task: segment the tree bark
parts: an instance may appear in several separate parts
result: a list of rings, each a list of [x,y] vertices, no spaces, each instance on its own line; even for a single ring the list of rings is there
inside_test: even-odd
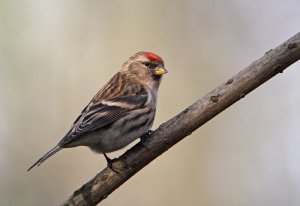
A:
[[[187,136],[221,112],[253,90],[277,74],[282,72],[289,66],[300,59],[300,32],[288,40],[277,47],[266,52],[264,56],[250,64],[250,65],[204,96],[180,113],[163,124],[141,143],[140,141],[113,162],[114,172],[110,168],[106,168],[85,184],[79,189],[74,192],[62,205],[96,205],[104,199],[127,180],[157,157],[181,140]]]

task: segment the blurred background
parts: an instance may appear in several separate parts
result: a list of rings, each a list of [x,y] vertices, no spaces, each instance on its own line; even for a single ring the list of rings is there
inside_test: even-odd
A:
[[[161,84],[156,119],[153,129],[169,119],[271,49],[300,31],[300,2],[296,0],[239,1],[235,0],[142,1],[134,0],[128,1],[32,0],[26,1],[0,0],[0,205],[58,205],[78,188],[106,166],[103,156],[94,154],[86,147],[62,150],[39,167],[27,172],[28,167],[58,142],[69,129],[73,121],[102,85],[119,70],[128,57],[140,50],[152,51],[163,57],[168,73]],[[300,205],[300,111],[299,107],[300,101],[300,64],[296,63],[228,109],[162,155],[110,195],[101,205],[141,205],[150,206],[179,205],[230,206]],[[124,150],[110,154],[110,157],[118,157]]]

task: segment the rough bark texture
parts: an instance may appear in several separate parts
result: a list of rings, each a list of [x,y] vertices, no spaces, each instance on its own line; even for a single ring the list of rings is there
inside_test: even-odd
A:
[[[141,141],[124,153],[124,154],[114,161],[113,166],[115,172],[108,168],[106,168],[92,179],[75,192],[61,205],[95,205],[104,199],[127,180],[157,157],[205,123],[237,101],[256,88],[277,74],[282,72],[289,66],[300,59],[300,32],[279,46],[266,52],[264,56],[257,60],[222,84],[177,115],[164,123],[147,138],[142,145]]]

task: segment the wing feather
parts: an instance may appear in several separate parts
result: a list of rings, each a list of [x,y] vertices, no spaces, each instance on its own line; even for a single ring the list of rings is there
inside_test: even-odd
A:
[[[146,103],[148,98],[148,94],[145,88],[141,85],[133,85],[127,87],[124,91],[125,96],[120,96],[107,100],[102,100],[97,102],[91,101],[89,105],[83,110],[81,114],[76,120],[70,130],[66,135],[60,142],[59,145],[63,147],[65,145],[81,137],[86,134],[93,132],[111,124],[125,116],[130,112],[137,109],[144,107]]]

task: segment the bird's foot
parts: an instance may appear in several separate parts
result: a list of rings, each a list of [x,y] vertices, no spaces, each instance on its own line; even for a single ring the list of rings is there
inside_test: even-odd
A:
[[[145,141],[147,137],[148,138],[153,132],[153,130],[149,130],[140,138],[142,145],[148,149],[150,149],[148,145],[147,145]]]
[[[118,173],[113,167],[113,163],[115,160],[116,159],[112,159],[108,157],[104,152],[103,154],[107,162],[107,167],[108,167],[114,172]]]

